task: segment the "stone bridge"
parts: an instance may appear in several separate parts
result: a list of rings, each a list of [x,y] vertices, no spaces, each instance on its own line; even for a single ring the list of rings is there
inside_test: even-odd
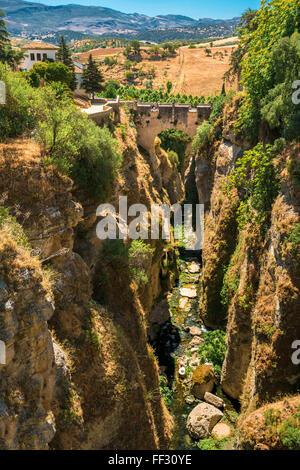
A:
[[[135,119],[137,131],[138,144],[146,150],[152,152],[154,148],[154,142],[157,135],[164,130],[169,129],[177,129],[183,131],[192,139],[195,137],[199,125],[206,119],[208,119],[211,112],[211,105],[207,104],[200,105],[192,109],[190,104],[162,104],[158,105],[157,109],[154,109],[152,104],[141,104],[137,103],[135,108],[136,112],[136,119]]]
[[[115,116],[115,121],[118,121],[119,110],[121,106],[125,105],[135,112],[135,121],[137,132],[137,140],[138,144],[151,154],[154,150],[154,141],[158,134],[164,130],[169,129],[177,129],[186,133],[192,140],[196,134],[198,126],[205,120],[209,118],[211,111],[211,104],[205,104],[199,105],[193,109],[190,104],[160,104],[154,107],[152,103],[140,103],[136,101],[122,101],[118,99],[116,100],[108,100],[104,106],[100,104],[94,105],[90,108],[81,111],[85,112],[99,125],[104,125],[113,111]],[[188,154],[191,146],[189,145],[187,149]]]

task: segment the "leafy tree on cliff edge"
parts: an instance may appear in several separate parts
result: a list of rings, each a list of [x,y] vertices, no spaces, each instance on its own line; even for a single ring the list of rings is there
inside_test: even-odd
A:
[[[72,73],[72,81],[69,87],[73,90],[77,89],[76,88],[76,80],[75,69],[73,61],[71,56],[71,52],[67,44],[63,35],[60,38],[59,48],[57,54],[57,60],[65,65],[69,68]]]
[[[98,68],[97,64],[93,59],[90,53],[88,64],[86,68],[83,73],[82,82],[83,87],[87,93],[91,93],[93,98],[94,98],[96,92],[101,92],[103,89],[103,85],[104,80],[102,72]]]
[[[255,22],[255,28],[247,29],[243,29],[240,38],[242,44],[248,49],[242,60],[242,70],[241,75],[242,81],[242,85],[246,95],[240,109],[237,128],[244,130],[255,144],[259,131],[259,127],[261,123],[261,110],[262,102],[270,91],[278,85],[282,84],[282,77],[278,75],[278,65],[280,57],[284,57],[284,53],[289,61],[287,66],[283,61],[280,68],[288,69],[292,61],[297,59],[294,53],[294,59],[290,60],[290,51],[295,50],[295,46],[290,43],[284,43],[280,42],[280,51],[274,49],[279,41],[284,38],[290,38],[295,34],[300,33],[300,15],[299,0],[286,0],[282,1],[274,0],[263,0],[260,8],[251,25]],[[273,91],[273,95],[268,97],[272,100],[280,98],[281,92],[278,89]],[[290,97],[293,91],[289,88]]]
[[[229,70],[225,73],[224,78],[227,82],[232,82],[236,77],[240,87],[242,64],[242,60],[244,56],[247,52],[247,44],[241,41],[236,49],[233,50],[231,55],[230,62],[230,66]],[[256,21],[255,19],[258,12],[249,8],[243,14],[240,21],[238,31],[238,35],[240,36],[247,31],[254,31],[257,27]]]
[[[6,63],[14,70],[24,57],[24,52],[15,50],[11,46],[9,38],[9,34],[6,27],[6,24],[3,18],[5,16],[4,12],[0,9],[0,62]]]

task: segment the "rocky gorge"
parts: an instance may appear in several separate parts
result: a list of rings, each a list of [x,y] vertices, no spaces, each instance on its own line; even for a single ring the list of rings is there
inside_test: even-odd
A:
[[[98,201],[88,196],[54,167],[44,165],[40,147],[32,140],[21,139],[1,144],[0,153],[2,206],[11,210],[1,215],[1,340],[5,342],[7,362],[1,368],[0,442],[3,449],[198,449],[269,448],[285,446],[269,429],[265,408],[275,410],[277,428],[296,418],[299,371],[291,361],[291,344],[300,334],[297,318],[299,303],[299,276],[294,248],[285,240],[290,227],[299,222],[299,200],[298,187],[288,168],[296,167],[299,156],[299,146],[293,145],[285,149],[276,160],[282,186],[273,205],[269,229],[264,236],[239,231],[236,222],[237,193],[231,197],[224,193],[224,181],[235,170],[237,162],[250,147],[246,138],[233,136],[237,100],[232,100],[225,106],[222,118],[222,135],[197,153],[192,168],[198,202],[205,205],[205,240],[202,253],[192,254],[181,244],[152,240],[146,256],[140,255],[138,267],[148,279],[144,283],[132,275],[121,247],[101,241],[96,235]],[[146,205],[183,203],[187,195],[184,180],[156,139],[153,154],[148,154],[136,145],[136,131],[129,112],[123,108],[120,117],[123,128],[117,126],[115,133],[124,158],[122,167],[111,191],[110,202],[116,205],[120,195],[128,194],[129,204],[138,201]],[[223,300],[227,281],[226,306]],[[256,421],[264,432],[256,431]],[[229,281],[234,276],[234,291]]]

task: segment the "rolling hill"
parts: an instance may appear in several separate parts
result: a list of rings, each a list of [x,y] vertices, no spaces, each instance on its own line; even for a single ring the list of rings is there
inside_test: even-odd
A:
[[[158,42],[160,37],[165,39],[182,38],[189,39],[206,37],[230,35],[234,32],[238,19],[228,20],[214,20],[207,18],[198,20],[180,15],[164,15],[152,17],[136,13],[128,14],[108,8],[89,6],[73,5],[50,6],[42,4],[20,0],[0,0],[0,6],[6,14],[7,29],[14,35],[43,35],[69,31],[79,36],[88,35],[100,36],[107,35],[116,35],[155,40],[155,31],[159,32]]]

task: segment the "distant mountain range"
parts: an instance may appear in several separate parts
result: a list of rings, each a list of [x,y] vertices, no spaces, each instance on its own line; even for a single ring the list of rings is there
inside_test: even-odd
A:
[[[7,15],[5,19],[9,30],[12,34],[29,36],[34,35],[41,36],[61,32],[72,32],[72,38],[78,34],[78,38],[88,35],[93,36],[116,35],[132,37],[136,37],[140,39],[151,40],[155,37],[154,31],[159,32],[168,39],[168,30],[172,31],[172,39],[187,38],[186,36],[209,37],[231,35],[235,30],[240,18],[235,18],[231,20],[215,20],[206,18],[199,20],[179,15],[164,15],[152,17],[136,13],[130,14],[123,13],[112,9],[92,6],[71,5],[52,6],[20,0],[0,0],[0,6]]]

